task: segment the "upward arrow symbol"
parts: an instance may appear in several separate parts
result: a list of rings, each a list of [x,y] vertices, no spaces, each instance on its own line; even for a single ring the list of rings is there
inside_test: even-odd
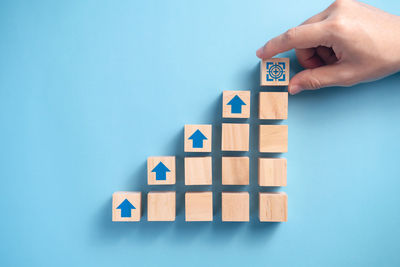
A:
[[[158,164],[151,172],[155,172],[156,174],[156,180],[166,180],[166,172],[170,172],[170,170],[160,161]]]
[[[239,114],[242,113],[242,105],[246,105],[238,95],[235,95],[227,104],[227,105],[231,105],[231,113]]]
[[[116,208],[121,210],[121,217],[131,217],[131,210],[133,209],[137,209],[126,199]]]
[[[198,129],[187,139],[191,140],[189,139],[193,140],[193,148],[203,148],[203,141],[208,139],[207,138],[207,137],[203,135],[203,133],[199,130]]]

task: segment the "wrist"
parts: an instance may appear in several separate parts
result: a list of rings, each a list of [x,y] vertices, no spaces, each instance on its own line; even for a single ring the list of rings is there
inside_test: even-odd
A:
[[[397,42],[392,45],[396,48],[395,55],[395,72],[399,72],[400,70],[400,16],[396,16],[397,18],[397,22],[396,26],[397,32],[396,30],[396,35],[395,35],[397,39],[396,40]]]

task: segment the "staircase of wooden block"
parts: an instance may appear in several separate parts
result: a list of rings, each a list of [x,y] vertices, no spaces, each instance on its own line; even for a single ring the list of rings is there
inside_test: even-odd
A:
[[[250,129],[249,123],[239,123],[222,123],[221,144],[221,151],[232,151],[229,156],[222,156],[221,172],[222,186],[243,185],[249,185],[250,157],[241,155],[231,156],[236,153],[249,151]],[[212,185],[212,157],[203,154],[212,152],[212,124],[203,124],[199,125],[184,125],[184,152],[193,154],[198,152],[200,156],[185,156],[184,161],[185,186]],[[142,213],[142,192],[115,192],[113,196],[112,209],[112,220],[120,222],[135,222],[140,221]],[[221,192],[221,198],[222,222],[245,222],[250,220],[250,192],[238,191],[234,192]],[[176,191],[152,191],[147,194],[147,221],[175,221],[176,213]],[[287,163],[286,158],[258,157],[258,187],[282,187],[287,185]],[[202,192],[185,192],[185,218],[186,222],[199,221],[213,221],[213,191],[204,191]],[[259,192],[259,221],[264,222],[282,222],[287,221],[287,195],[282,192]],[[283,153],[288,151],[288,125],[264,124],[259,124],[259,153]],[[149,186],[156,185],[172,185],[176,183],[176,156],[171,156],[148,157],[147,164],[147,181]],[[288,92],[259,92],[259,120],[286,120],[288,113]],[[287,86],[289,81],[289,58],[274,58],[269,60],[263,60],[260,64],[260,86]],[[223,91],[222,117],[233,119],[250,119],[251,96],[250,91]]]

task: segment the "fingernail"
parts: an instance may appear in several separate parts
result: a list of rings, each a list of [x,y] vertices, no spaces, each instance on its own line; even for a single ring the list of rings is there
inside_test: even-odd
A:
[[[263,51],[263,47],[259,48],[256,52],[257,57],[260,57],[261,58]]]
[[[299,85],[292,85],[294,86],[290,86],[289,90],[290,94],[291,94],[293,95],[298,93],[303,90],[302,89]]]

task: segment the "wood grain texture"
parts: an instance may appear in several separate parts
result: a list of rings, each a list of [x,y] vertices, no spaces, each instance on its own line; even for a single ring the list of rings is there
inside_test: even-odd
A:
[[[290,74],[290,65],[289,58],[271,58],[273,59],[262,60],[260,63],[260,85],[263,86],[286,86],[289,84]],[[284,62],[286,66],[283,72],[285,78],[282,82],[278,79],[274,79],[273,81],[267,81],[267,75],[268,71],[265,65],[269,62],[276,63],[280,62]],[[281,79],[284,76],[280,76]]]
[[[223,102],[222,109],[223,107],[222,114],[223,118],[249,118],[250,116],[251,103],[250,100],[250,91],[223,91]],[[237,96],[246,104],[241,106],[241,113],[232,113],[232,106],[227,104],[236,96]]]
[[[185,185],[212,185],[212,157],[185,157]]]
[[[288,92],[260,92],[259,97],[259,119],[280,120],[286,120],[288,116]]]
[[[212,192],[185,192],[185,221],[213,221],[213,205]]]
[[[212,148],[212,125],[210,124],[202,124],[200,125],[185,125],[184,130],[184,151],[187,152],[211,152]],[[197,131],[195,130],[199,130],[207,139],[203,141],[203,147],[199,148],[195,147],[193,147],[193,140],[189,138]]]
[[[269,193],[259,192],[259,218],[261,222],[287,222],[287,197],[286,193],[280,192]]]
[[[282,153],[287,152],[288,148],[288,125],[260,125],[259,132],[259,152]]]
[[[222,221],[227,222],[249,222],[249,192],[222,192]]]
[[[166,191],[158,192],[154,191],[148,193],[147,205],[148,207],[148,213],[147,215],[148,221],[175,221],[176,213],[176,193],[172,191]]]
[[[249,157],[222,157],[222,185],[249,185]]]
[[[147,169],[148,185],[166,185],[175,184],[176,182],[176,161],[175,156],[162,156],[158,157],[148,157],[147,162]],[[156,180],[156,173],[151,171],[161,162],[169,169],[169,172],[166,172],[166,180]]]
[[[221,149],[224,151],[249,151],[249,124],[222,123],[222,136]]]
[[[287,160],[284,158],[258,158],[258,180],[259,186],[287,186]]]
[[[117,222],[129,222],[140,221],[141,215],[141,192],[134,192],[120,191],[114,193],[112,199],[112,221]],[[117,208],[126,198],[135,208],[136,209],[131,209],[131,217],[121,217],[121,209],[117,209]]]

